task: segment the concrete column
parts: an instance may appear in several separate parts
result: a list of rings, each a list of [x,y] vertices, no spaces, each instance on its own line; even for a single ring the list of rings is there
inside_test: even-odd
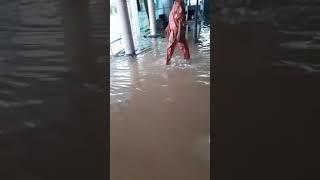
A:
[[[134,55],[135,53],[134,44],[132,35],[132,31],[129,17],[127,4],[127,0],[117,0],[117,13],[119,17],[119,23],[121,24],[122,38],[122,44],[124,47],[126,56],[127,55]]]
[[[156,24],[155,9],[155,5],[154,0],[148,0],[148,6],[149,16],[149,20],[151,35],[150,33],[151,37],[156,37],[157,35],[156,28]]]
[[[133,33],[132,33],[134,37],[132,38],[135,39],[140,36],[140,31],[139,16],[137,2],[137,0],[130,0],[131,11],[132,19],[131,17],[132,22],[131,22],[133,26],[132,27]]]

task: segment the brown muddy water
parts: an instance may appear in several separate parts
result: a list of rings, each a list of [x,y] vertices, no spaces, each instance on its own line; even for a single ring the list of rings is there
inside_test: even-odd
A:
[[[107,179],[108,160],[106,136],[107,132],[106,109],[105,79],[106,73],[106,44],[107,40],[106,13],[106,2],[101,0],[91,1],[12,0],[12,1],[0,1],[0,89],[0,179],[6,180],[23,179],[27,180],[62,179]]]
[[[111,180],[147,180],[151,179],[182,180],[208,180],[210,176],[210,149],[209,145],[210,121],[210,27],[203,27],[199,44],[193,44],[191,36],[189,42],[191,54],[191,61],[187,62],[181,58],[178,47],[175,53],[176,55],[172,60],[172,64],[168,66],[165,65],[167,39],[160,39],[152,40],[151,49],[140,54],[135,58],[124,57],[111,59],[110,74],[110,151]]]

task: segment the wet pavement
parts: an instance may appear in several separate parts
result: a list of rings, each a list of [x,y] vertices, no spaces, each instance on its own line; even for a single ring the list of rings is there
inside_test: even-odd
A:
[[[210,178],[209,153],[210,112],[210,70],[210,27],[203,27],[199,45],[194,44],[190,36],[189,41],[191,57],[191,62],[183,60],[177,48],[171,65],[165,65],[167,39],[161,39],[151,40],[151,49],[146,50],[135,58],[125,57],[118,57],[111,59],[110,70],[110,136],[111,180],[140,180],[157,179],[176,180],[180,179],[189,180],[193,179],[206,180]]]
[[[39,1],[29,0],[13,0],[0,3],[1,20],[0,33],[0,131],[0,178],[5,180],[16,179],[36,180],[41,179],[107,179],[108,154],[106,154],[108,143],[105,137],[107,133],[106,110],[105,80],[106,74],[106,49],[107,35],[105,1],[57,1],[43,0]]]

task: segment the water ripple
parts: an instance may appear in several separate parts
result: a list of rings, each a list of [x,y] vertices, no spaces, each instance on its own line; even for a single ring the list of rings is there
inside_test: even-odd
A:
[[[150,39],[140,42],[139,44],[149,50],[147,50],[140,54],[135,58],[124,57],[118,56],[111,59],[110,70],[110,89],[111,103],[119,103],[118,99],[124,100],[125,99],[129,99],[132,94],[136,92],[143,93],[147,92],[154,85],[157,87],[168,88],[167,82],[159,84],[157,81],[167,81],[170,76],[176,72],[183,71],[195,73],[194,82],[209,85],[210,83],[210,26],[203,26],[202,28],[198,46],[190,44],[191,56],[191,60],[189,61],[184,60],[180,55],[179,49],[177,48],[177,52],[172,59],[170,66],[165,65],[166,51],[167,39],[158,39],[152,43]],[[155,78],[155,80],[150,80],[150,78]],[[149,85],[144,84],[149,82]]]

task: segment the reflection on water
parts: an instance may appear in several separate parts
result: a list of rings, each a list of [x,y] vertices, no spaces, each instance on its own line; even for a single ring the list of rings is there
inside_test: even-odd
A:
[[[210,27],[204,26],[201,33],[200,43],[196,45],[190,42],[191,62],[184,60],[180,55],[179,49],[175,50],[177,54],[173,57],[171,65],[165,65],[167,39],[149,40],[151,44],[151,49],[140,54],[136,58],[120,57],[111,59],[110,78],[111,148],[111,179],[135,179],[139,180],[150,179],[164,179],[169,180],[186,179],[209,179],[209,144],[208,140],[210,112]]]
[[[308,73],[312,73],[312,74],[320,72],[318,58],[319,60],[320,55],[319,51],[320,47],[320,42],[318,38],[320,33],[320,29],[312,28],[314,29],[294,30],[289,30],[287,29],[283,30],[279,30],[280,40],[278,50],[278,54],[276,55],[273,63],[274,67],[283,68],[304,72]]]
[[[104,135],[97,135],[97,129],[106,128],[106,122],[97,122],[105,119],[105,90],[104,86],[105,80],[105,67],[106,24],[106,2],[101,0],[74,1],[68,0],[62,1],[40,0],[13,0],[0,2],[0,111],[0,144],[1,148],[0,163],[0,179],[102,179],[107,179],[105,175],[107,159],[101,158],[108,155],[100,154],[105,150]],[[89,169],[83,172],[79,169]]]
[[[320,64],[311,64],[307,62],[303,63],[293,62],[295,61],[289,61],[281,60],[280,63],[275,63],[272,65],[277,66],[284,66],[288,68],[295,68],[305,71],[307,73],[315,73],[320,72]]]

